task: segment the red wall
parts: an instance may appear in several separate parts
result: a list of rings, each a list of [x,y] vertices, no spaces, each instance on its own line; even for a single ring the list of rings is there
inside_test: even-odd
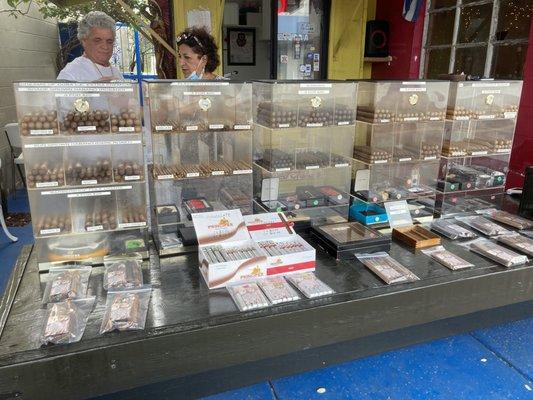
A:
[[[533,165],[533,82],[533,21],[531,22],[529,36],[529,42],[523,74],[523,84],[522,95],[518,114],[512,153],[511,154],[510,169],[507,179],[506,187],[521,187],[523,184],[523,175],[526,166]]]
[[[385,20],[389,22],[390,32],[390,53],[393,57],[393,61],[388,66],[388,63],[374,63],[372,66],[372,79],[417,79],[419,75],[420,59],[424,23],[425,9],[425,2],[420,8],[418,19],[414,22],[409,22],[403,19],[402,15],[403,5],[403,0],[377,0],[376,7],[376,20]]]

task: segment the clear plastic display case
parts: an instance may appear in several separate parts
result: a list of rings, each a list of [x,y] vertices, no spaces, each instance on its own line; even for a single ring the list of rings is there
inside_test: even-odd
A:
[[[46,269],[56,261],[80,261],[98,263],[102,262],[102,257],[112,252],[140,251],[147,255],[146,240],[147,234],[145,170],[138,89],[134,83],[93,83],[21,82],[14,84],[18,118],[23,132],[23,147],[31,213],[39,265],[40,269]],[[116,237],[126,238],[126,242],[111,244]]]
[[[364,122],[373,123],[408,122],[433,121],[441,121],[445,120],[449,83],[444,81],[362,81],[359,84],[357,108],[357,119]]]
[[[382,224],[387,222],[384,204],[389,201],[407,200],[414,220],[425,221],[432,218],[435,204],[435,193],[444,132],[446,106],[449,83],[440,81],[411,81],[407,82],[375,81],[373,82],[361,82],[357,106],[357,121],[354,138],[353,167],[351,191],[357,198],[350,209],[350,217],[364,224]]]
[[[442,155],[448,157],[474,156],[507,153],[511,152],[516,119],[497,119],[495,120],[476,120],[464,121],[450,120],[446,121],[444,141],[442,151]]]
[[[255,212],[283,211],[296,225],[298,229],[323,223],[347,221],[351,199],[350,188],[353,147],[357,85],[352,82],[318,82],[314,83],[294,81],[254,81],[254,109],[255,121],[253,147]]]
[[[522,81],[481,81],[451,82],[446,118],[452,120],[493,119],[515,119],[517,114],[518,110],[522,87]]]
[[[151,121],[153,167],[151,171],[150,189],[152,200],[153,229],[160,254],[174,254],[183,251],[183,228],[192,228],[192,214],[210,211],[239,208],[244,215],[252,212],[252,84],[247,82],[205,81],[196,82],[178,81],[156,81],[145,81],[145,94],[148,116]]]
[[[515,130],[517,112],[520,100],[522,85],[522,81],[477,81],[475,82],[456,82],[451,84],[442,154],[437,191],[436,209],[438,214],[445,215],[466,212],[499,205],[503,197],[505,183]]]

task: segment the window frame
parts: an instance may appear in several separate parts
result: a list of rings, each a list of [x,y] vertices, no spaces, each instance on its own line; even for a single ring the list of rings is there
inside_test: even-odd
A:
[[[453,6],[444,7],[432,10],[433,0],[427,0],[425,14],[423,33],[423,43],[420,62],[419,75],[420,79],[425,79],[427,68],[426,64],[429,52],[434,49],[446,49],[450,48],[450,61],[448,67],[448,73],[451,74],[454,72],[456,57],[456,50],[460,48],[479,47],[486,46],[486,56],[483,75],[482,78],[489,78],[491,73],[494,62],[493,58],[495,46],[506,45],[528,44],[528,38],[517,39],[497,40],[495,36],[498,24],[499,11],[501,0],[481,0],[463,4],[463,0],[456,0],[456,4]],[[457,43],[459,32],[462,8],[480,5],[489,4],[493,4],[488,40],[483,42],[469,43]],[[437,45],[428,45],[429,36],[429,21],[431,16],[446,11],[455,11],[455,18],[451,44]]]

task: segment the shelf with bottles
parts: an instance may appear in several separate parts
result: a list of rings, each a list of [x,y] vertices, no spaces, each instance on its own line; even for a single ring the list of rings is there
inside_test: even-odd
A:
[[[210,81],[170,81],[155,80],[143,82],[146,95],[152,134],[181,133],[192,132],[250,130],[252,126],[251,100],[252,96],[252,84],[248,82]]]
[[[423,197],[434,196],[439,164],[438,160],[424,162],[414,161],[395,164],[375,164],[371,165],[357,161],[353,162],[352,183],[352,194],[366,202],[373,203],[382,203],[393,200],[415,199]]]
[[[373,124],[378,123],[405,122],[440,121],[445,120],[448,95],[449,83],[444,81],[359,81],[357,108],[357,120]]]
[[[472,120],[515,119],[517,114],[519,105],[522,88],[522,81],[514,80],[489,80],[485,81],[452,82],[450,85],[450,91],[446,115],[446,119],[463,121]]]
[[[71,187],[105,185],[124,182],[143,182],[145,177],[142,142],[141,138],[137,135],[127,134],[118,140],[112,135],[99,136],[96,140],[95,136],[89,136],[66,138],[57,137],[43,138],[28,138],[23,144],[27,181],[29,190],[41,189],[57,187]]]
[[[508,154],[471,156],[448,158],[442,158],[440,161],[439,176],[437,184],[437,190],[441,192],[467,192],[482,189],[499,188],[503,190],[508,169],[509,158]]]
[[[44,82],[20,82],[14,84],[16,97],[18,121],[22,137],[59,136],[134,133],[140,134],[142,130],[139,96],[135,84],[122,82],[118,83],[88,83]]]
[[[315,128],[352,125],[355,123],[355,108],[357,92],[357,85],[353,82],[330,81],[326,82],[274,81],[258,81],[253,84],[254,88],[253,103],[255,124],[272,129],[303,128]]]
[[[512,119],[500,120],[473,120],[467,121],[447,120],[445,126],[445,132],[442,152],[442,156],[447,157],[479,156],[481,155],[508,154],[511,152],[516,120]]]

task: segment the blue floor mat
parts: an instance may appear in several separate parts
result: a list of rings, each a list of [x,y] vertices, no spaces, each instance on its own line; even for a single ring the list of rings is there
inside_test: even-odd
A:
[[[270,385],[266,382],[254,385],[231,391],[221,393],[203,398],[205,400],[276,400],[276,398],[272,392]]]
[[[494,352],[501,358],[505,360],[522,373],[530,380],[533,381],[533,318],[518,321],[472,332],[472,335]]]
[[[533,399],[533,384],[494,355],[478,341],[469,335],[461,335],[374,356],[273,381],[273,387],[278,399],[356,399],[360,400],[397,399],[487,400],[498,399],[520,400]]]

